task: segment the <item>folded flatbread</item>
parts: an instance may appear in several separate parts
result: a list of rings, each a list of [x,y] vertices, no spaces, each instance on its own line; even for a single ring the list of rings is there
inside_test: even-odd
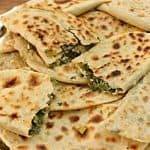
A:
[[[117,132],[118,134],[128,138],[142,142],[149,143],[150,141],[150,98],[149,94],[150,88],[150,72],[149,74],[144,77],[144,78],[139,84],[129,91],[129,93],[125,96],[123,100],[124,102],[119,108],[104,124],[106,128],[107,129],[113,132]]]
[[[52,81],[54,89],[53,95],[53,99],[51,102],[50,108],[52,111],[65,110],[73,110],[82,109],[90,107],[99,105],[101,104],[113,102],[118,100],[121,99],[122,96],[121,95],[117,96],[114,96],[110,94],[102,92],[103,93],[100,93],[96,91],[92,91],[87,87],[89,86],[82,86],[70,84],[65,84],[57,81],[53,79]]]
[[[47,1],[49,5],[49,6],[56,7],[61,7],[59,8],[63,9],[63,11],[70,13],[76,16],[78,16],[91,10],[92,10],[98,6],[104,3],[112,1],[110,0],[73,0],[62,2],[60,1],[59,3],[59,0],[58,1],[56,0],[47,0]]]
[[[130,24],[138,27],[146,31],[150,31],[150,4],[150,0],[113,0],[110,3],[101,5],[98,9],[106,12],[114,16],[119,19],[124,21]]]
[[[129,33],[126,33],[112,38],[104,42],[99,44],[93,48],[88,52],[87,52],[75,59],[70,63],[67,64],[60,67],[55,68],[56,73],[55,74],[55,78],[60,81],[65,82],[77,84],[90,84],[91,90],[95,90],[115,92],[126,92],[130,88],[136,84],[139,79],[147,73],[150,69],[150,45],[149,47],[150,41],[150,34],[142,32],[133,32]]]
[[[6,70],[0,71],[0,100],[1,98],[0,105],[0,126],[6,129],[16,133],[20,135],[26,136],[30,136],[39,132],[45,117],[48,110],[50,99],[48,98],[48,94],[50,94],[53,92],[53,88],[48,75],[43,74],[31,71],[30,71],[18,69],[13,70]]]
[[[32,0],[26,3],[21,6],[22,8],[22,6],[28,8],[36,8],[46,10],[51,10],[52,6],[54,8],[60,8],[64,11],[72,14],[76,16],[80,15],[91,10],[93,10],[93,9],[101,4],[112,1],[110,0],[93,0],[95,1],[91,0],[67,0],[63,1],[55,0]]]
[[[113,105],[100,106],[83,110],[61,112],[63,111],[49,113],[49,117],[47,121],[43,127],[39,135],[36,135],[30,138],[25,138],[12,133],[6,130],[1,129],[0,136],[2,139],[11,150],[18,150],[22,149],[35,150],[40,149],[49,150],[53,149],[54,150],[68,150],[66,149],[73,150],[95,150],[99,149],[114,150],[133,150],[136,146],[136,150],[144,150],[147,144],[137,142],[121,137],[114,133],[107,131],[100,126],[103,120],[105,120],[109,115],[115,111],[117,107]]]
[[[66,61],[66,53],[70,55],[72,54],[72,57],[75,57],[79,55],[89,49],[89,45],[91,48],[91,45],[98,42],[98,40],[96,36],[90,29],[85,26],[86,22],[79,19],[73,16],[63,12],[61,10],[51,9],[51,11],[41,10],[37,9],[25,8],[20,7],[1,17],[1,19],[4,25],[11,31],[15,33],[19,33],[22,37],[35,46],[39,54],[46,64],[49,65],[55,62],[59,58],[63,59],[63,63],[69,60],[68,56]],[[67,52],[73,51],[73,54],[68,53]]]
[[[79,18],[84,19],[88,22],[90,26],[96,34],[99,39],[100,42],[107,40],[113,36],[119,35],[120,34],[129,32],[140,31],[140,29],[126,23],[122,21],[121,21],[114,17],[104,12],[94,10],[86,13],[80,16],[79,17]]]

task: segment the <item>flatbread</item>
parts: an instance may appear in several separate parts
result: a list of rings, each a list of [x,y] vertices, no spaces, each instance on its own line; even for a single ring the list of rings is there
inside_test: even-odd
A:
[[[84,19],[89,23],[90,27],[91,28],[93,29],[99,39],[100,42],[107,40],[113,36],[115,36],[124,33],[137,31],[141,31],[140,29],[130,25],[122,21],[121,21],[114,17],[104,12],[98,11],[94,10],[96,11],[91,11],[84,14],[80,16],[78,16],[82,19]]]
[[[106,128],[107,129],[113,132],[114,131],[115,133],[115,130],[118,134],[128,138],[142,142],[149,143],[150,141],[150,98],[149,94],[150,88],[150,72],[137,86],[130,90],[128,94],[125,96],[123,100],[124,102],[119,108],[104,124]]]
[[[121,88],[123,92],[127,92],[126,91],[137,83],[139,79],[147,73],[150,69],[150,50],[149,52],[150,46],[149,48],[150,35],[149,33],[139,32],[133,32],[129,33],[126,33],[112,38],[104,42],[99,44],[93,48],[88,52],[85,53],[81,55],[70,63],[67,64],[60,67],[56,67],[55,70],[55,78],[60,81],[69,83],[80,84],[88,84],[90,80],[87,80],[87,78],[86,74],[84,75],[83,69],[83,65],[81,64],[88,64],[90,69],[93,71],[94,76],[105,81],[113,88]]]
[[[64,13],[63,14],[61,10],[56,11],[58,10],[53,9],[48,11],[44,10],[24,8],[19,8],[14,11],[3,16],[1,19],[4,24],[9,30],[13,32],[18,33],[29,42],[35,46],[36,47],[39,54],[45,62],[48,65],[54,62],[59,58],[61,57],[62,47],[62,46],[67,45],[71,45],[75,46],[80,43],[76,37],[77,36],[78,37],[82,45],[88,45],[98,42],[98,41],[96,37],[91,30],[84,26],[85,24],[86,23],[68,14]],[[81,24],[82,28],[81,30],[80,26]],[[14,16],[16,17],[11,17]]]
[[[47,0],[49,5],[50,3],[54,8],[55,6],[55,5],[59,7],[64,11],[72,14],[76,16],[78,16],[91,10],[92,10],[98,6],[104,3],[112,1],[110,0],[93,0],[95,1],[91,0],[72,0],[68,1],[60,2],[56,0]]]
[[[21,58],[18,53],[19,52],[14,52],[10,53],[0,54],[0,70],[11,69],[22,69],[25,68],[23,69],[27,68],[27,66],[23,60]]]
[[[137,142],[123,138],[119,136],[114,133],[110,133],[100,126],[103,120],[107,118],[116,108],[116,106],[110,105],[104,106],[99,106],[95,108],[90,108],[90,109],[74,111],[58,112],[52,112],[49,114],[49,118],[43,127],[40,134],[30,138],[25,138],[14,134],[8,131],[1,129],[0,136],[5,143],[13,150],[19,150],[23,149],[34,150],[40,149],[49,150],[51,149],[56,150],[68,150],[66,149],[73,150],[96,150],[100,149],[111,150],[132,150],[136,148],[136,150],[144,150],[147,144]]]
[[[111,0],[113,1],[108,4],[104,4],[102,5],[97,9],[107,12],[112,15],[119,19],[124,21],[130,24],[138,27],[146,31],[150,31],[150,21],[149,23],[150,17],[150,0],[127,0]]]
[[[95,1],[91,0],[60,0],[62,1],[56,0],[32,0],[22,5],[23,7],[34,8],[42,9],[47,10],[51,10],[52,6],[54,8],[60,8],[64,11],[72,14],[76,16],[80,15],[91,10],[93,10],[93,9],[101,4],[112,1],[110,0],[93,0]]]
[[[117,96],[113,96],[110,94],[102,92],[103,93],[95,92],[91,91],[87,86],[83,86],[68,84],[66,84],[53,80],[54,94],[54,98],[51,102],[51,107],[50,107],[52,111],[65,110],[74,110],[87,108],[92,106],[96,106],[101,104],[113,102],[118,100],[121,99],[122,95]]]
[[[52,74],[52,70],[47,67],[41,58],[37,53],[35,49],[24,39],[19,35],[13,33],[13,37],[15,42],[14,43],[13,48],[14,46],[14,49],[18,51],[21,57],[28,66],[32,69],[39,72],[49,74],[51,75]]]
[[[19,69],[10,70],[6,70],[0,71],[0,100],[1,98],[0,105],[0,126],[11,131],[24,136],[30,136],[29,132],[33,125],[33,119],[36,114],[40,111],[48,107],[48,104],[47,104],[50,100],[47,95],[52,93],[53,89],[52,85],[50,81],[50,77],[47,75],[30,71]]]

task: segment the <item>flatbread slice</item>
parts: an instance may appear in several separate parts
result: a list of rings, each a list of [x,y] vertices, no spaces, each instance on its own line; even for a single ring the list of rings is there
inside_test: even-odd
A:
[[[79,17],[79,18],[84,19],[89,23],[90,29],[91,27],[96,34],[99,39],[100,42],[107,40],[113,36],[114,36],[125,33],[130,32],[138,31],[142,31],[140,29],[126,23],[104,12],[94,10],[86,13],[80,16]]]
[[[41,58],[37,53],[37,52],[31,44],[29,43],[19,35],[13,33],[13,37],[15,42],[14,43],[13,48],[18,51],[20,56],[32,70],[34,70],[38,72],[49,74],[51,77],[52,75],[52,70],[47,67]]]
[[[150,17],[150,0],[127,0],[113,0],[110,3],[101,5],[98,9],[106,12],[114,16],[119,19],[124,21],[130,24],[140,28],[146,31],[150,31],[150,21],[149,23]]]
[[[49,65],[53,63],[58,59],[63,57],[65,52],[70,50],[76,53],[72,55],[72,57],[78,55],[83,52],[89,49],[88,46],[90,46],[98,41],[96,37],[92,31],[91,30],[83,26],[86,24],[84,22],[68,14],[63,14],[61,10],[52,9],[51,11],[27,8],[18,8],[12,12],[5,15],[1,17],[1,19],[4,24],[9,30],[13,32],[18,33],[29,42],[35,46],[39,54],[48,66]],[[78,25],[82,25],[83,29]],[[66,58],[65,56],[65,61],[62,62],[66,62]],[[15,18],[13,17],[11,16],[15,16]],[[18,28],[19,30],[16,29]],[[77,49],[82,49],[80,50]]]
[[[11,70],[6,70],[0,71],[0,100],[1,98],[0,105],[0,126],[8,130],[23,136],[30,136],[35,134],[39,132],[45,117],[48,110],[48,105],[50,100],[47,95],[53,93],[53,88],[48,75],[43,74],[31,71],[24,70],[20,69],[13,69]]]
[[[123,100],[124,102],[119,108],[104,124],[106,128],[107,129],[113,132],[117,132],[118,134],[131,139],[136,140],[141,142],[150,143],[150,98],[149,94],[150,88],[150,72],[149,74],[145,76],[143,80],[135,87],[129,91],[129,93],[125,96]]]
[[[121,137],[114,133],[109,132],[100,126],[103,120],[104,120],[112,113],[116,110],[116,105],[107,105],[105,106],[100,106],[93,108],[85,109],[87,110],[69,111],[64,112],[62,111],[49,113],[49,118],[43,127],[40,134],[30,138],[25,138],[12,133],[6,130],[1,129],[0,136],[2,139],[11,150],[18,150],[22,149],[35,150],[39,149],[52,150],[50,149],[57,150],[68,150],[66,149],[73,150],[96,150],[100,149],[113,150],[133,150],[136,146],[136,150],[144,150],[147,144],[137,142]]]
[[[96,106],[101,104],[108,103],[120,100],[123,95],[113,96],[110,94],[103,92],[102,93],[96,92],[94,90],[94,92],[89,89],[88,86],[82,86],[70,84],[65,84],[52,79],[54,90],[52,97],[53,97],[53,100],[51,101],[50,108],[52,111],[65,110],[75,110],[79,109],[88,108],[92,106]]]
[[[139,32],[126,33],[112,38],[104,42],[99,44],[93,48],[88,52],[87,52],[75,59],[70,63],[67,64],[60,67],[55,67],[55,78],[60,81],[69,83],[80,84],[89,84],[92,90],[104,91],[113,93],[117,92],[118,93],[126,92],[130,88],[136,84],[139,79],[147,73],[150,69],[150,46],[149,48],[150,35],[149,33]]]
[[[56,7],[58,6],[59,7],[64,11],[72,14],[76,16],[78,16],[91,10],[92,10],[98,6],[104,3],[112,1],[110,0],[93,0],[95,1],[91,0],[73,0],[62,2],[60,1],[59,3],[59,0],[58,1],[56,0],[47,0],[49,5],[49,7],[51,3],[51,6]]]

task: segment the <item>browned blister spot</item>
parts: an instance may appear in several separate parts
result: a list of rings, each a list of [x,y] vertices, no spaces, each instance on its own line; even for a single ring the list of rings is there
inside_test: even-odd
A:
[[[19,84],[20,82],[20,81],[18,77],[14,77],[9,79],[3,84],[3,88],[10,88],[15,86]]]
[[[28,18],[28,15],[23,15],[22,17],[25,19],[26,18]]]
[[[71,123],[75,123],[75,122],[79,121],[80,117],[79,119],[79,116],[70,116],[69,119]]]
[[[121,63],[125,63],[125,64],[129,62],[131,60],[127,58],[128,59],[121,59],[120,61]]]
[[[94,92],[86,92],[88,93],[84,93],[80,98],[90,98],[94,97],[95,93],[94,95]]]
[[[101,136],[100,133],[95,133],[94,138],[96,139],[100,139]]]
[[[132,144],[129,148],[132,150],[137,150],[138,149],[138,145],[134,144]]]
[[[145,52],[150,52],[150,46],[146,46],[144,49]]]
[[[46,125],[47,130],[48,129],[53,128],[54,124],[54,122],[47,122]]]
[[[107,26],[105,25],[101,25],[101,27],[103,30],[107,30]]]
[[[37,150],[48,150],[46,146],[47,145],[42,144],[38,144],[36,147]]]
[[[28,146],[24,145],[19,145],[21,146],[17,146],[17,150],[28,150]]]
[[[54,112],[50,112],[48,115],[49,120],[50,119],[54,119],[56,117],[56,113]]]
[[[98,55],[94,55],[90,58],[94,61],[98,61],[99,60],[99,56]]]
[[[143,99],[143,100],[146,104],[150,99],[148,96],[144,96]]]
[[[39,16],[34,16],[33,19],[38,20],[39,20]]]
[[[66,102],[65,102],[62,104],[66,107],[69,107],[69,104]]]
[[[120,44],[119,43],[115,43],[113,46],[114,49],[119,49],[120,48]]]
[[[116,143],[117,141],[118,140],[114,137],[106,137],[106,141],[109,142]]]
[[[56,142],[57,141],[59,141],[64,137],[62,135],[59,135],[55,137]]]
[[[2,108],[4,107],[0,106],[0,110],[4,109]]]
[[[38,78],[40,77],[34,74],[30,74],[28,82],[29,86],[35,87],[33,86],[39,86],[41,83],[40,79]]]
[[[64,114],[63,111],[58,111],[60,112],[55,112],[56,116],[57,119],[61,119],[62,118]]]
[[[10,117],[12,120],[20,118],[19,117],[17,113],[12,113],[10,116]]]
[[[113,71],[109,74],[111,75],[109,75],[105,78],[110,78],[120,76],[121,75],[121,71],[117,70]]]
[[[15,25],[19,23],[19,20],[14,20],[13,23]]]
[[[67,133],[68,131],[67,127],[63,126],[62,125],[61,130],[62,132]]]
[[[132,68],[131,66],[130,66],[129,66],[126,68],[128,71],[133,69]]]
[[[103,121],[103,120],[102,116],[98,115],[94,115],[96,116],[92,116],[89,121],[89,123],[98,123],[102,121]]]
[[[133,34],[135,33],[129,33],[129,35],[133,40],[136,39],[135,35]]]
[[[137,33],[136,35],[139,37],[143,38],[145,35],[144,33]]]
[[[137,48],[138,51],[141,51],[142,49],[141,45],[140,47],[139,45]]]

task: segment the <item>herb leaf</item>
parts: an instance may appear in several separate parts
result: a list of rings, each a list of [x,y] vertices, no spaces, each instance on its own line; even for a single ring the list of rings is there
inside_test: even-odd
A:
[[[48,113],[49,109],[47,108],[43,108],[45,109],[41,109],[34,117],[32,121],[32,126],[30,130],[29,131],[29,135],[34,135],[39,133],[42,125],[44,123],[45,115]]]
[[[115,89],[110,86],[108,82],[104,81],[104,80],[99,78],[95,76],[94,75],[93,71],[90,69],[88,64],[83,64],[82,68],[86,73],[86,75],[89,80],[89,84],[88,84],[90,89],[94,90],[92,91],[97,91],[101,92],[104,91],[112,93],[114,93],[122,89]]]

